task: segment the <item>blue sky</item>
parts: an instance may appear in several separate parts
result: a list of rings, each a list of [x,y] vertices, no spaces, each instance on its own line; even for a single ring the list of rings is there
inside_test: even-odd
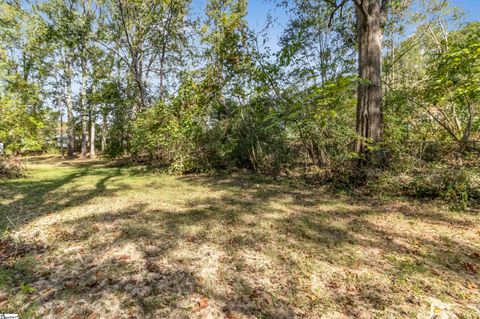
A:
[[[268,31],[269,37],[268,45],[274,50],[278,48],[277,43],[282,32],[288,21],[288,14],[284,8],[278,8],[275,3],[275,0],[249,0],[249,4],[247,20],[251,28],[258,31],[264,28],[267,20],[267,16],[271,15],[275,22]],[[465,18],[466,21],[480,21],[480,0],[454,0],[450,3],[463,9],[466,15]],[[203,12],[205,8],[205,4],[207,0],[193,0],[193,9],[197,12]]]
[[[259,23],[261,24],[265,22],[265,17],[269,12],[273,10],[273,14],[277,17],[279,21],[284,23],[288,20],[288,16],[282,10],[282,8],[276,8],[275,1],[273,0],[250,0],[249,3],[248,21],[252,27]],[[470,21],[480,21],[480,0],[453,0],[451,3],[456,6],[463,8],[467,14],[466,18]],[[194,0],[194,2],[203,2],[206,0]]]
[[[480,1],[478,0],[456,0],[452,2],[458,6],[464,9],[467,15],[466,19],[469,21],[480,21]]]

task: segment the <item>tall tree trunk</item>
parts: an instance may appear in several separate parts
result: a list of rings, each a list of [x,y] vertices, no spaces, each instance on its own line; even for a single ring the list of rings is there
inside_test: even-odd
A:
[[[63,121],[63,109],[60,113],[60,143],[61,153],[61,157],[63,160],[65,156],[64,151],[64,136],[63,132],[64,128]]]
[[[384,157],[381,150],[375,150],[375,155],[370,153],[368,145],[375,147],[383,140],[383,115],[381,74],[382,50],[382,31],[386,17],[386,8],[388,0],[354,0],[356,10],[356,14],[358,38],[358,65],[360,81],[357,91],[357,101],[356,128],[357,132],[360,137],[357,141],[355,150],[364,158],[377,160],[377,164],[382,164]]]
[[[81,158],[86,158],[87,154],[87,61],[85,57],[82,57],[81,62],[82,75],[81,86],[81,128],[82,132],[81,151]]]
[[[95,159],[96,156],[95,151],[95,136],[96,132],[95,129],[95,113],[92,112],[92,117],[90,131],[90,157],[91,159]]]
[[[96,120],[96,108],[94,103],[93,102],[91,106],[90,133],[90,159],[95,159],[96,156],[95,151],[95,140],[96,130],[95,132],[96,126],[95,128]],[[92,88],[92,93],[95,93],[95,85],[93,85]]]
[[[73,105],[72,80],[72,71],[70,63],[71,58],[69,54],[66,53],[64,63],[64,74],[66,83],[65,88],[65,99],[67,111],[67,136],[68,140],[67,149],[67,157],[74,157],[74,128]]]
[[[102,123],[101,132],[102,136],[101,147],[101,151],[103,155],[106,149],[107,137],[107,128],[108,130],[107,121],[107,115],[105,112],[102,117]]]
[[[164,44],[162,48],[160,63],[159,85],[159,93],[160,99],[163,99],[165,94],[164,78],[165,76],[164,66],[165,60],[165,55],[166,45]]]

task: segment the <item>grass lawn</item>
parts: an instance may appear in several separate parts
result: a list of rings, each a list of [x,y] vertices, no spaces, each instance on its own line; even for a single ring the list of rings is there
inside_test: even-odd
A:
[[[54,158],[37,158],[29,163],[29,178],[0,181],[0,229],[7,229],[0,239],[0,312],[20,313],[23,318],[374,318],[428,318],[432,304],[460,318],[480,318],[480,216],[470,213],[448,212],[436,204],[388,199],[360,198],[332,194],[320,187],[306,184],[298,179],[264,179],[252,176],[234,175],[211,176],[207,175],[171,176],[149,172],[137,167],[122,167],[100,162],[61,161]]]

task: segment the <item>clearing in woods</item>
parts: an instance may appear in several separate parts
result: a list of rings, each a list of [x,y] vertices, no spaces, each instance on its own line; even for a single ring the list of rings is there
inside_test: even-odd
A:
[[[173,176],[153,173],[138,167],[123,167],[101,162],[62,161],[57,158],[37,158],[29,162],[29,178],[0,181],[0,213],[2,229],[8,228],[0,242],[0,312],[17,312],[24,318],[337,318],[427,317],[432,303],[441,302],[460,318],[479,318],[480,216],[471,214],[449,212],[436,205],[403,200],[357,198],[329,193],[320,187],[306,184],[298,179],[264,179],[247,175],[207,175]]]

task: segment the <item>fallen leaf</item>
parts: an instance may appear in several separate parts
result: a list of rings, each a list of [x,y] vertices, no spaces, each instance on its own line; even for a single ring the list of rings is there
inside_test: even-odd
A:
[[[336,282],[331,281],[331,282],[328,283],[328,287],[335,289],[339,287],[339,284]]]
[[[241,317],[238,313],[238,312],[230,310],[227,310],[226,313],[226,318],[229,319],[240,319]]]
[[[478,269],[479,268],[475,265],[467,262],[463,262],[465,263],[463,264],[466,269],[473,273],[477,273]]]
[[[58,315],[59,314],[63,313],[64,309],[65,308],[61,306],[57,306],[59,307],[56,307],[53,309],[54,313]]]
[[[130,256],[126,254],[122,254],[124,255],[120,255],[118,258],[118,260],[126,260],[130,259]]]
[[[468,288],[473,290],[477,289],[477,285],[475,283],[471,282],[470,281],[467,285]]]
[[[65,283],[65,287],[71,289],[77,286],[77,284],[75,282],[71,281]]]
[[[435,275],[438,276],[441,274],[436,270],[434,269],[430,269],[430,272]]]
[[[480,253],[479,252],[475,252],[470,256],[473,258],[479,258],[480,260]]]
[[[310,300],[315,301],[317,300],[317,297],[313,294],[307,294],[307,296]]]
[[[198,303],[198,305],[200,308],[201,309],[208,307],[208,303],[209,303],[207,298],[202,298]]]

